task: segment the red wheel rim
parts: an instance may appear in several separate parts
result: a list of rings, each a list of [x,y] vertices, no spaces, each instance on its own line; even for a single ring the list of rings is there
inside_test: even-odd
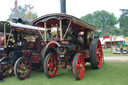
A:
[[[56,74],[58,70],[57,63],[57,56],[56,56],[53,54],[52,54],[48,57],[47,64],[46,68],[49,76],[52,77],[56,76]]]
[[[24,79],[26,78],[30,75],[31,71],[31,67],[30,62],[29,62],[25,59],[24,59],[20,61],[18,65],[17,70],[19,78]]]
[[[101,68],[102,64],[102,56],[103,56],[101,43],[99,39],[96,46],[96,54],[98,65],[99,68]]]
[[[82,79],[84,75],[85,69],[85,64],[84,59],[82,55],[78,55],[77,57],[76,64],[76,73],[79,79]]]

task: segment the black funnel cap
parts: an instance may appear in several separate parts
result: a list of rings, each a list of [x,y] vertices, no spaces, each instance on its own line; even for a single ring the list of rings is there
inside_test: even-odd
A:
[[[27,20],[20,18],[13,18],[11,21],[14,23],[19,23],[28,25],[32,25],[32,21],[31,20]]]
[[[66,0],[60,0],[61,12],[62,13],[66,13]]]

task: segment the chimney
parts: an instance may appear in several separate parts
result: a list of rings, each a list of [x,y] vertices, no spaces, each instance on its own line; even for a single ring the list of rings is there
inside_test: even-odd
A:
[[[61,12],[62,13],[66,13],[66,0],[60,0]]]

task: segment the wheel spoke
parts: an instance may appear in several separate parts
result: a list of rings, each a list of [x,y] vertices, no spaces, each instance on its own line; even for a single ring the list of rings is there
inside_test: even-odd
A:
[[[100,48],[97,48],[98,53],[100,50]]]
[[[28,62],[27,62],[25,59],[23,63],[24,65],[25,66],[26,66]]]
[[[48,67],[48,68],[52,68],[52,66],[50,62],[48,65],[47,63]]]
[[[98,65],[100,61],[98,57],[97,59]]]
[[[23,73],[23,70],[19,69],[17,69],[17,72],[22,73]]]
[[[76,67],[76,69],[80,69],[80,64],[77,64]]]

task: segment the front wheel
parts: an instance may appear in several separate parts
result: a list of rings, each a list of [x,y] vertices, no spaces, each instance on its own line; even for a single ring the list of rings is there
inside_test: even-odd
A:
[[[29,77],[31,73],[31,67],[32,69],[31,64],[28,58],[24,57],[20,57],[16,62],[14,66],[14,73],[15,75],[18,79],[23,80]]]
[[[55,54],[51,53],[49,53],[46,57],[44,61],[44,72],[46,75],[46,76],[50,78],[51,77],[55,77],[58,70],[57,63],[58,63],[57,60],[57,56]]]
[[[79,80],[83,78],[85,70],[85,63],[83,55],[79,53],[77,53],[74,57],[72,66],[73,70],[73,73],[77,81],[78,80]]]

